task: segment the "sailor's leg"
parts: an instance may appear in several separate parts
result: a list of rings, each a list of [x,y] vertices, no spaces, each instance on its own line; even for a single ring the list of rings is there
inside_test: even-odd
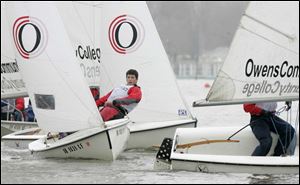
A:
[[[257,146],[252,154],[252,156],[266,156],[268,153],[272,145],[272,138],[270,134],[270,129],[265,119],[260,119],[254,120],[256,119],[251,119],[252,124],[250,125],[253,132],[255,136],[258,140],[259,141],[259,145]]]
[[[103,121],[108,121],[112,119],[119,114],[119,111],[114,108],[110,107],[104,107],[104,108],[100,110],[100,113],[102,117]]]
[[[276,116],[272,116],[272,125],[270,125],[270,127],[271,131],[279,135],[279,139],[281,139],[278,141],[274,151],[274,156],[279,156],[283,154],[293,154],[294,152],[295,144],[294,147],[290,145],[293,140],[295,135],[295,131],[293,127],[288,123],[280,118]],[[286,150],[289,148],[289,151]],[[274,126],[275,124],[275,128]]]

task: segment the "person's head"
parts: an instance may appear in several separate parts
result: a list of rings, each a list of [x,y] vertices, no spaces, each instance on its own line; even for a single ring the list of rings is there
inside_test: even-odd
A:
[[[126,73],[126,77],[127,85],[136,85],[138,80],[138,72],[136,70],[132,69],[128,70]]]

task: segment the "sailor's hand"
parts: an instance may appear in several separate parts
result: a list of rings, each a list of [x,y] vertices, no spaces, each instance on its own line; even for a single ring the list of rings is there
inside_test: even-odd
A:
[[[292,101],[286,101],[285,103],[286,107],[286,111],[289,111],[290,110],[292,105]]]
[[[111,102],[107,102],[106,101],[105,106],[112,107],[113,107],[113,103]]]

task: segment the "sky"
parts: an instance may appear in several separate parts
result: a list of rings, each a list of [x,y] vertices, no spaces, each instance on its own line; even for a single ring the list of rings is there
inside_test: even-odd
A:
[[[248,1],[147,1],[148,6],[167,53],[170,55],[189,55],[193,56],[201,54],[219,47],[229,47],[242,15],[248,5]]]

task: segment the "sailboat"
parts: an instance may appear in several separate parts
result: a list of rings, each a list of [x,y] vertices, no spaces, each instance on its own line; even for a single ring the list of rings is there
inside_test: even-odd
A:
[[[101,79],[102,83],[107,85],[99,87],[101,91],[100,95],[108,92],[113,88],[123,83],[124,75],[124,71],[132,68],[137,70],[140,74],[138,83],[141,88],[143,95],[142,100],[134,110],[128,114],[132,122],[128,126],[131,134],[128,142],[127,149],[138,148],[150,148],[154,145],[159,145],[164,136],[172,137],[177,127],[196,127],[197,122],[190,112],[180,92],[171,66],[148,8],[146,2],[122,2],[116,2],[102,3],[103,13],[101,21],[106,31],[101,32],[103,38],[102,43],[105,43],[102,48],[102,57]],[[108,74],[113,73],[113,75]]]
[[[234,38],[228,55],[207,96],[206,100],[202,100],[194,102],[194,107],[224,105],[276,101],[299,101],[299,2],[250,2],[246,11],[241,20],[240,24]],[[278,174],[289,173],[287,174],[299,173],[299,140],[294,137],[295,147],[295,151],[284,157],[279,157],[271,156],[278,141],[277,135],[272,133],[273,142],[270,151],[267,156],[250,156],[258,144],[258,142],[250,128],[246,126],[242,128],[236,127],[223,127],[193,128],[177,129],[173,139],[165,139],[157,155],[156,167],[170,168],[174,170],[183,170],[203,172],[253,173],[256,174]],[[295,125],[295,129],[298,130],[299,118],[299,107]],[[299,139],[299,131],[297,131],[297,136]]]
[[[17,64],[15,61],[13,46],[9,41],[9,32],[8,27],[6,21],[1,21],[1,100],[28,96],[24,81],[23,81]],[[33,127],[37,127],[36,123],[20,121],[1,120],[1,136],[9,134],[16,131],[27,129]],[[1,17],[5,17],[6,14],[5,3],[1,1]],[[11,109],[15,109],[14,104],[13,105],[9,105]]]
[[[138,84],[142,87],[143,97],[138,106],[131,112],[127,115],[132,122],[128,125],[130,132],[130,136],[127,145],[127,149],[138,148],[150,148],[154,145],[158,145],[165,136],[171,137],[177,128],[182,127],[196,127],[197,121],[192,115],[188,109],[177,86],[175,77],[151,16],[146,3],[144,2],[93,2],[89,3],[75,2],[59,2],[57,7],[69,37],[77,59],[81,62],[80,66],[86,77],[93,76],[93,78],[86,80],[90,86],[96,86],[100,87],[100,95],[103,96],[115,87],[124,83],[125,73],[130,68],[136,69],[140,75]],[[83,66],[92,61],[94,66]]]
[[[130,121],[128,118],[107,122],[103,122],[86,81],[75,56],[69,34],[66,30],[59,11],[55,2],[37,3],[39,2],[7,2],[7,13],[6,20],[11,31],[10,37],[14,44],[15,52],[15,56],[34,110],[37,118],[39,127],[43,130],[49,132],[69,133],[64,138],[45,137],[29,144],[29,150],[35,155],[42,157],[69,158],[87,158],[107,160],[114,160],[125,148],[126,143],[130,134],[127,125]]]

